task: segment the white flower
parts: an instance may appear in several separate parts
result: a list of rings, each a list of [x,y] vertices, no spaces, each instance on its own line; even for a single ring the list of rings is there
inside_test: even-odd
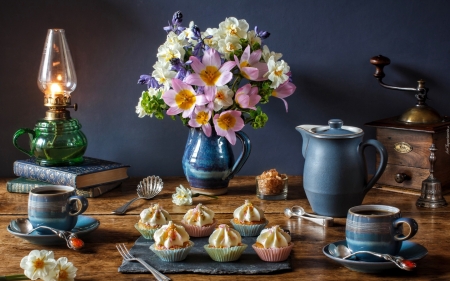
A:
[[[139,118],[142,118],[146,116],[147,115],[148,115],[145,111],[145,110],[142,106],[141,104],[142,100],[142,95],[139,99],[138,104],[136,107],[136,113],[137,113]],[[152,117],[152,114],[149,116]]]
[[[224,34],[226,35],[222,35],[220,36],[226,37],[230,36],[239,38],[243,38],[246,39],[247,37],[247,33],[249,26],[249,25],[246,20],[242,19],[243,20],[238,20],[234,17],[229,17],[231,18],[226,18],[225,21],[221,22],[219,25],[219,33]]]
[[[202,33],[202,38],[204,38],[210,35],[214,37],[208,39],[204,39],[204,43],[210,47],[216,49],[218,49],[218,42],[220,38],[220,37],[218,33],[218,29],[216,28],[207,28],[205,32]]]
[[[275,61],[274,57],[271,57],[267,63],[268,67],[268,72],[263,76],[268,78],[272,83],[270,87],[275,89],[277,88],[282,84],[289,79],[289,77],[286,73],[290,72],[290,68],[288,64],[283,60],[275,62]]]
[[[236,51],[234,50],[242,49],[239,38],[229,36],[224,39],[220,39],[218,42],[218,49],[219,53],[228,55],[229,54],[232,52]]]
[[[182,205],[192,205],[192,194],[191,190],[180,185],[179,187],[176,187],[176,194],[175,192],[172,196],[172,202],[177,205],[181,206]]]
[[[158,52],[157,54],[158,60],[164,63],[166,63],[170,62],[170,60],[174,58],[178,58],[182,60],[185,54],[185,51],[183,47],[180,43],[176,42],[166,42],[166,43],[162,45],[158,48]]]
[[[63,257],[60,257],[56,262],[56,266],[54,270],[55,275],[54,276],[50,276],[51,279],[47,278],[46,281],[54,280],[55,281],[73,281],[76,276],[77,268],[70,262],[68,262],[67,258]]]
[[[218,111],[223,108],[227,108],[233,104],[233,98],[234,92],[226,85],[222,86],[217,87],[217,90],[216,95],[214,101],[214,111]]]
[[[273,56],[275,61],[278,61],[282,56],[282,54],[280,53],[271,52],[267,46],[268,45],[264,45],[262,51],[262,57],[266,63],[269,61],[270,57],[272,57]]]
[[[156,79],[158,83],[164,86],[164,90],[166,91],[170,89],[172,79],[176,76],[176,72],[170,70],[171,65],[169,62],[163,61],[158,61],[153,65],[154,71],[152,72],[152,76]]]
[[[182,45],[181,41],[182,42],[195,44],[198,42],[195,40],[191,38],[195,35],[194,34],[192,30],[195,24],[192,20],[189,24],[189,27],[184,30],[178,35],[178,39]]]
[[[28,278],[32,280],[36,280],[40,278],[45,280],[48,276],[53,276],[56,263],[54,259],[54,255],[52,251],[40,250],[34,250],[29,253],[30,254],[22,259],[20,263],[20,267],[25,270],[24,273]]]
[[[252,30],[248,32],[248,36],[247,40],[248,40],[250,45],[252,46],[256,43],[262,44],[261,43],[261,38],[257,36],[255,35],[257,35],[255,31],[253,30]]]

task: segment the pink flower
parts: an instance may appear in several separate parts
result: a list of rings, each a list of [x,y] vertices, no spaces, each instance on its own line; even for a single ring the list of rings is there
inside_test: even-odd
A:
[[[172,81],[172,87],[174,88],[167,91],[162,95],[162,97],[165,103],[171,107],[167,111],[167,115],[176,115],[183,112],[182,117],[186,118],[190,117],[196,105],[203,105],[207,103],[204,95],[197,95],[192,86],[185,83],[178,79],[174,78]]]
[[[236,103],[243,109],[248,108],[255,110],[257,110],[256,109],[255,105],[259,102],[261,98],[262,97],[258,95],[258,88],[256,87],[251,87],[250,83],[246,85],[237,90],[235,98]]]
[[[241,112],[236,110],[228,110],[220,114],[216,114],[213,119],[216,131],[218,136],[224,136],[233,146],[236,142],[236,137],[235,132],[241,130],[244,126],[244,122],[241,117]]]
[[[199,106],[195,108],[193,116],[191,118],[188,123],[191,127],[195,127],[196,128],[201,127],[203,131],[207,137],[211,136],[211,124],[208,122],[211,118],[211,110],[204,106]]]
[[[293,94],[296,88],[296,86],[292,83],[288,81],[286,81],[286,82],[282,84],[277,88],[272,91],[272,96],[279,98],[284,102],[286,108],[286,112],[288,112],[288,105],[286,101],[283,99]]]
[[[262,50],[257,50],[250,54],[250,46],[247,46],[242,55],[240,62],[236,55],[234,57],[236,64],[239,68],[243,77],[249,80],[260,81],[266,80],[268,79],[262,76],[268,71],[268,67],[266,63],[260,62],[260,59],[262,54]]]
[[[213,102],[217,91],[217,86],[222,86],[229,82],[232,79],[233,75],[230,71],[236,64],[235,62],[229,61],[222,65],[219,53],[214,49],[211,48],[205,51],[204,55],[201,63],[197,57],[191,56],[190,59],[192,61],[191,66],[195,73],[191,74],[185,78],[185,82],[193,85],[200,86],[204,86],[204,91],[208,102]]]

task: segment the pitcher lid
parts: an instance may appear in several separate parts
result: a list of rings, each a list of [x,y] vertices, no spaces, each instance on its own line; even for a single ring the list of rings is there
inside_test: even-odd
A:
[[[347,126],[343,126],[343,121],[340,119],[330,119],[328,122],[329,126],[320,126],[313,128],[311,128],[311,132],[319,136],[326,138],[351,138],[358,137],[363,135],[363,130],[359,128],[355,127]]]

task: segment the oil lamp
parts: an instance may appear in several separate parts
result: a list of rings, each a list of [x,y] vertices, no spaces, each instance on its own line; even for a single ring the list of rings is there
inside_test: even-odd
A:
[[[45,43],[37,82],[39,88],[44,94],[44,105],[48,107],[45,118],[38,120],[35,126],[34,130],[26,128],[21,128],[14,134],[13,143],[16,148],[30,156],[35,158],[37,163],[43,166],[75,165],[83,162],[83,156],[87,146],[87,140],[81,130],[81,124],[75,119],[70,117],[70,113],[66,108],[73,108],[77,111],[77,104],[71,105],[71,93],[75,90],[77,83],[76,75],[72,59],[63,29],[49,29]],[[30,136],[30,150],[20,147],[17,141],[19,137],[26,133]]]

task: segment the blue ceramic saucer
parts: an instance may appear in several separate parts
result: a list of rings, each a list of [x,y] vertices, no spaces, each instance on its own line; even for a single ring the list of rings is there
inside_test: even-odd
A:
[[[14,230],[8,225],[6,230],[11,234],[15,236],[26,240],[33,244],[44,245],[52,245],[65,244],[66,242],[64,239],[60,238],[55,234],[47,234],[43,235],[35,231],[29,234],[25,234],[18,232]],[[87,234],[95,230],[99,227],[100,223],[97,219],[89,216],[80,215],[75,226],[71,231],[76,234],[80,239]]]
[[[389,261],[375,262],[368,262],[357,260],[342,259],[331,255],[328,250],[329,243],[323,249],[323,253],[329,258],[339,263],[349,269],[355,271],[367,273],[377,273],[382,271],[391,269],[398,268],[395,264]],[[397,255],[402,257],[408,260],[415,261],[420,259],[427,255],[428,251],[425,247],[419,244],[409,241],[403,241],[400,251]],[[346,240],[342,240],[332,243],[336,245],[342,244],[347,246]]]

